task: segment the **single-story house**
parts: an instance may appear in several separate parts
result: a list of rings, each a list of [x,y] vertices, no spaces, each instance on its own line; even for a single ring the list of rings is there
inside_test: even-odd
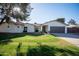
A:
[[[14,21],[12,21],[10,23],[6,23],[5,22],[4,23],[0,25],[0,32],[4,32],[4,33],[22,33],[22,32],[27,32],[27,33],[34,33],[34,32],[47,32],[47,33],[71,33],[71,32],[69,32],[69,28],[71,28],[71,26],[67,25],[68,24],[63,23],[56,20],[53,20],[46,22],[42,24],[37,24],[37,23],[31,24],[32,23],[14,22]],[[79,26],[77,26],[77,28],[79,28]],[[76,26],[75,26],[76,27]],[[79,31],[79,30],[78,30]],[[73,33],[73,32],[72,33]],[[79,32],[78,32],[79,33]]]

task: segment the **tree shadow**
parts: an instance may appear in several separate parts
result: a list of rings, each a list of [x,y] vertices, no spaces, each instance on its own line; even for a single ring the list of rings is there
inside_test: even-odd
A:
[[[38,33],[0,33],[0,44],[6,44],[10,42],[12,42],[12,40],[10,39],[17,38],[23,37],[28,35],[31,36],[37,36],[35,37],[40,36],[44,34]]]
[[[0,40],[10,39],[13,38],[22,37],[26,35],[26,33],[0,33]]]
[[[79,52],[72,51],[68,49],[64,49],[55,47],[51,47],[46,45],[39,45],[41,46],[34,47],[30,47],[28,48],[28,52],[25,54],[28,56],[79,56]]]
[[[3,40],[14,38],[22,37],[27,35],[32,36],[36,36],[45,35],[43,34],[37,33],[39,34],[33,33],[0,33],[0,41]]]
[[[22,43],[19,43],[16,49],[16,56],[23,56],[24,54],[20,52],[21,47]]]
[[[12,34],[8,33],[0,33],[0,44],[6,44],[10,42],[12,42],[12,40],[10,39],[15,38],[22,37],[26,35],[25,33],[15,33],[17,34],[13,33],[14,34],[10,33]]]
[[[11,40],[7,39],[5,40],[1,40],[0,43],[2,45],[8,44],[9,42],[13,42]]]
[[[1,53],[0,56],[3,56]]]
[[[27,35],[34,36],[40,36],[45,34],[42,33],[27,33]]]

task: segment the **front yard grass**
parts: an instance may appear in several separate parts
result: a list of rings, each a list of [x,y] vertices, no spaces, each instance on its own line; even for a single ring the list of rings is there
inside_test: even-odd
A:
[[[79,47],[77,47],[71,44],[70,43],[56,37],[56,36],[48,34],[43,34],[45,35],[39,34],[29,34],[24,33],[20,34],[0,34],[0,55],[3,56],[79,56]]]

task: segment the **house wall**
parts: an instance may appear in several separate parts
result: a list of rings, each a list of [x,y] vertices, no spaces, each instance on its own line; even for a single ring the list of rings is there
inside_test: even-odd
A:
[[[27,27],[27,32],[32,32],[30,33],[35,32],[35,30],[34,25],[30,24],[25,24],[25,27]]]
[[[48,25],[48,29],[47,27],[48,33],[50,30],[51,25],[53,28],[53,26],[58,27],[65,27],[67,26],[63,24],[56,21],[52,21],[54,22],[49,22],[44,24],[44,25]]]
[[[38,32],[39,32],[43,31],[41,30],[41,26],[37,26],[38,30]]]
[[[1,25],[0,26],[0,32],[4,32],[15,33],[22,33],[24,31],[24,27],[27,27],[27,32],[30,33],[35,32],[35,26],[32,24],[28,24],[28,23],[23,26],[23,25],[16,25],[12,23],[9,24],[5,23]],[[65,27],[65,33],[67,33],[67,30],[66,25],[63,24],[55,21],[46,23],[42,24],[44,25],[48,25],[46,27],[46,31],[49,32],[50,32],[50,28],[51,26],[54,27],[52,26],[57,27]],[[40,25],[39,30],[40,33],[42,29],[42,28]],[[17,27],[19,26],[19,28]]]
[[[6,32],[11,33],[22,33],[24,29],[24,26],[20,25],[16,25],[11,23],[9,24],[5,23],[1,25],[0,26],[0,32],[4,32],[8,33]]]

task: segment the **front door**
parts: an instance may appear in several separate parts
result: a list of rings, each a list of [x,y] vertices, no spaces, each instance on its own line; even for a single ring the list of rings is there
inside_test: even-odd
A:
[[[43,32],[46,32],[46,26],[43,26],[42,29]]]
[[[24,32],[27,32],[27,27],[24,27]]]

